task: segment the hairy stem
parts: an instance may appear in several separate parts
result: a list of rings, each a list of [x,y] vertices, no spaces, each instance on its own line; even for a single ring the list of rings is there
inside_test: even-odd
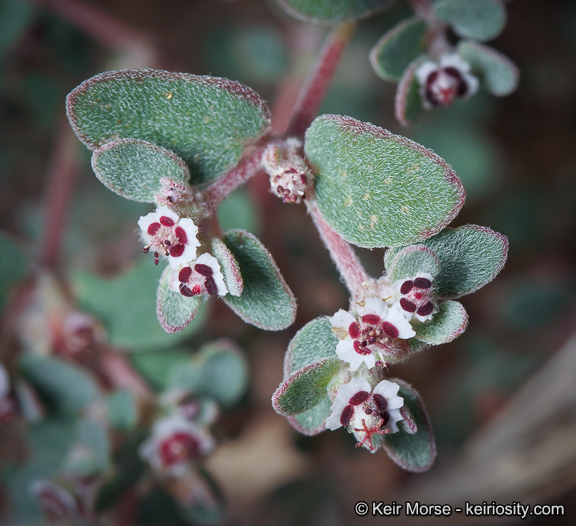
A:
[[[357,25],[357,22],[348,22],[337,26],[331,32],[319,58],[314,71],[301,92],[293,112],[291,121],[286,135],[302,138],[315,117],[324,98],[344,50],[349,42]]]
[[[351,245],[346,241],[328,225],[319,210],[315,200],[307,201],[308,210],[321,237],[328,250],[350,293],[352,301],[361,300],[366,294],[367,289],[373,285],[374,281],[366,272],[363,266]]]

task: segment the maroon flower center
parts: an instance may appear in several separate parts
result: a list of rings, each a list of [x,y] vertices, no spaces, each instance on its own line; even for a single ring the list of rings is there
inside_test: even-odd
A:
[[[348,333],[354,341],[353,344],[354,349],[358,354],[365,355],[370,355],[373,351],[371,346],[384,344],[387,338],[399,338],[399,331],[392,323],[382,320],[378,315],[372,314],[365,314],[358,321],[351,323],[348,329]]]
[[[428,279],[423,277],[419,277],[412,280],[407,280],[403,282],[400,291],[403,296],[400,300],[400,307],[405,311],[409,313],[416,313],[421,316],[427,316],[433,312],[434,306],[431,299],[433,295],[432,290],[432,282]]]
[[[468,92],[468,85],[463,75],[457,68],[451,67],[445,67],[437,70],[431,73],[428,77],[425,84],[425,96],[429,103],[435,106],[448,106],[452,104],[456,98],[465,96]]]
[[[197,439],[188,433],[180,431],[175,433],[161,443],[159,449],[159,455],[163,465],[170,466],[193,458],[197,456],[199,452],[199,443]]]
[[[354,408],[352,405],[348,405],[343,409],[340,419],[341,426],[348,427],[349,425],[352,417],[354,413]]]
[[[349,404],[354,405],[359,405],[369,399],[370,393],[369,393],[365,391],[359,391],[350,398],[349,403]]]
[[[387,336],[393,339],[398,338],[399,336],[399,332],[397,328],[392,324],[386,321],[382,323],[382,329]]]

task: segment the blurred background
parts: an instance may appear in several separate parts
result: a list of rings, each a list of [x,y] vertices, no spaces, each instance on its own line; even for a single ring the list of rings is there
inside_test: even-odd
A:
[[[347,294],[303,206],[283,205],[268,192],[266,178],[260,175],[226,201],[219,213],[224,228],[245,228],[259,236],[274,257],[299,303],[297,322],[285,331],[270,334],[244,324],[220,302],[212,302],[204,328],[180,344],[189,353],[211,339],[226,335],[238,341],[249,359],[251,384],[238,407],[224,412],[220,420],[222,444],[204,465],[221,488],[228,508],[222,524],[354,524],[354,502],[418,500],[460,506],[470,502],[564,504],[566,517],[532,518],[530,524],[573,524],[576,513],[576,293],[576,94],[576,3],[568,0],[518,0],[507,2],[508,24],[500,36],[488,44],[511,58],[521,69],[521,82],[518,91],[500,100],[481,93],[448,109],[431,113],[417,128],[403,130],[394,118],[395,85],[380,80],[371,69],[367,53],[385,31],[410,13],[404,2],[360,24],[320,112],[352,116],[407,136],[436,151],[454,167],[467,189],[467,203],[452,225],[483,224],[508,236],[511,251],[506,267],[495,281],[462,301],[471,318],[467,332],[453,343],[434,348],[393,369],[392,374],[414,385],[426,402],[438,444],[437,464],[426,474],[405,473],[384,454],[355,449],[353,439],[342,431],[310,437],[299,436],[270,406],[270,397],[282,379],[283,356],[291,336],[308,321],[347,306]],[[77,0],[0,1],[0,227],[32,257],[41,254],[49,176],[59,170],[71,170],[64,244],[58,258],[62,274],[72,281],[81,271],[111,278],[141,259],[141,249],[135,229],[138,217],[150,211],[150,206],[126,201],[105,189],[91,173],[89,152],[70,134],[65,116],[64,96],[82,81],[99,72],[126,67],[149,67],[227,77],[251,86],[272,106],[276,131],[283,131],[294,98],[317,56],[327,31],[289,18],[270,0]],[[151,508],[141,509],[135,524],[185,524]],[[371,274],[382,273],[382,249],[360,254]],[[160,356],[162,351],[146,349],[133,359],[142,363]],[[479,523],[516,524],[512,518],[484,518]],[[466,516],[452,515],[453,524],[469,524]],[[389,518],[387,524],[403,523],[402,518]]]

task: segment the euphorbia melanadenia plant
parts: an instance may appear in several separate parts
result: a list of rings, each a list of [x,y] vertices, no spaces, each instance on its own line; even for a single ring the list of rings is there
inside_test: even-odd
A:
[[[148,69],[111,71],[86,80],[67,97],[67,115],[77,136],[93,152],[92,165],[97,177],[111,190],[128,199],[150,203],[155,209],[138,220],[144,251],[165,267],[157,291],[157,314],[167,332],[180,332],[192,321],[203,301],[218,297],[245,321],[265,330],[281,330],[294,323],[296,303],[271,254],[253,234],[240,230],[221,232],[215,213],[223,199],[262,170],[270,177],[271,191],[286,203],[304,203],[349,290],[351,302],[337,312],[311,321],[297,332],[285,356],[284,379],[271,400],[276,411],[286,417],[297,430],[308,435],[344,427],[371,453],[383,447],[398,464],[411,471],[428,470],[435,456],[434,438],[420,395],[404,381],[389,377],[390,367],[431,346],[452,341],[467,328],[468,314],[457,299],[484,286],[502,270],[509,249],[505,236],[479,225],[447,227],[464,205],[465,191],[458,177],[442,158],[419,144],[368,123],[340,115],[314,116],[330,77],[319,67],[304,93],[287,133],[281,136],[272,135],[268,104],[250,88],[226,79]],[[478,84],[473,67],[463,59],[469,55],[491,72],[487,51],[475,42],[462,43],[457,57],[444,40],[431,51],[407,52],[402,64],[422,86],[414,88],[422,108],[447,105],[455,98],[471,96]],[[338,24],[323,56],[325,66],[345,43],[356,19],[389,2],[339,2],[282,0],[291,13],[325,23]],[[399,65],[387,63],[391,49],[406,49],[408,36],[420,39],[431,30],[437,44],[450,21],[455,29],[462,26],[459,10],[445,4],[464,3],[442,1],[384,39],[372,56],[373,63],[401,73]],[[171,435],[165,441],[178,447],[165,451],[152,440],[143,449],[158,466],[192,450],[206,454],[213,444],[187,423],[159,422],[154,433],[162,437],[173,428],[179,430],[178,441]],[[381,277],[368,276],[352,246],[386,249]],[[500,9],[500,2],[477,2],[484,9]]]

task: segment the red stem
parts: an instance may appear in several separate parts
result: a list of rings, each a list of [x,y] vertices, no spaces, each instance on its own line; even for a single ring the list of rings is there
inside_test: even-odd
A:
[[[287,136],[303,137],[307,129],[316,115],[323,100],[344,50],[351,38],[356,27],[357,22],[348,22],[335,27],[330,34],[317,63],[316,68],[301,92],[297,103],[287,132]]]
[[[44,221],[45,227],[40,255],[40,263],[46,267],[53,270],[57,266],[61,251],[70,199],[73,192],[77,167],[77,161],[78,141],[66,121],[62,120],[58,125],[55,144],[49,164],[44,201]]]
[[[360,300],[365,297],[368,286],[373,284],[374,280],[367,274],[352,246],[330,227],[321,214],[315,201],[312,200],[307,202],[309,212],[320,235],[330,254],[338,270],[345,281],[346,285],[350,292],[352,301]]]

